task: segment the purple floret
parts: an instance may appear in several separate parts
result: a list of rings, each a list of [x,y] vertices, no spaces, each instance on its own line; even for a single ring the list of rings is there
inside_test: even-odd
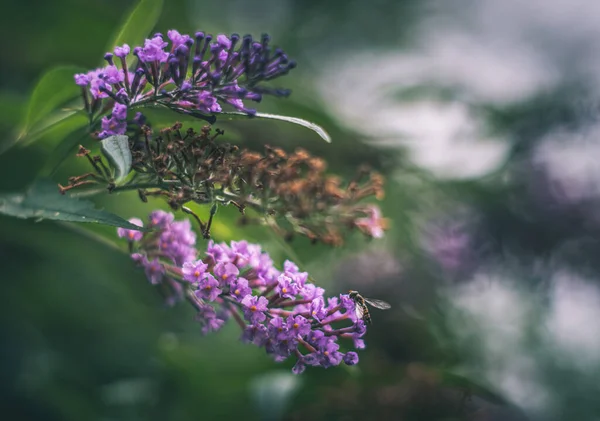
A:
[[[357,364],[359,360],[358,354],[356,352],[350,351],[344,355],[343,360],[345,364],[350,366],[353,365]]]
[[[208,265],[201,260],[199,260],[192,262],[185,262],[182,267],[183,279],[191,283],[198,283],[202,278],[206,272]]]
[[[247,343],[252,343],[258,346],[264,346],[268,339],[268,334],[267,329],[264,325],[259,323],[260,324],[252,324],[247,326],[242,334],[241,338],[242,342]]]
[[[219,282],[209,273],[205,273],[198,283],[198,288],[195,292],[197,297],[208,301],[214,301],[223,292],[219,287]]]
[[[215,266],[214,271],[215,277],[220,281],[222,285],[228,285],[232,282],[236,280],[239,273],[239,269],[234,265],[228,262],[223,263],[219,263]]]
[[[248,295],[241,302],[245,309],[243,309],[245,318],[252,324],[260,323],[264,321],[266,318],[265,312],[267,311],[268,300],[264,297],[259,297]]]
[[[241,277],[236,279],[230,285],[230,293],[236,300],[241,302],[246,296],[251,294],[252,292],[247,279]]]
[[[84,74],[75,74],[74,79],[75,77],[75,83],[80,86],[86,86],[90,83],[90,79],[88,75]]]
[[[202,327],[202,333],[206,335],[207,334],[218,330],[224,325],[225,321],[217,317],[217,314],[215,310],[211,305],[207,304],[200,304],[197,309],[196,321],[200,323]]]
[[[289,316],[286,323],[288,329],[295,337],[299,337],[304,338],[309,334],[311,330],[311,326],[308,320],[304,317],[300,315],[295,316]]]
[[[161,228],[165,228],[171,224],[174,220],[174,214],[166,212],[161,210],[157,210],[150,213],[149,218],[150,225],[154,227]]]
[[[130,48],[128,44],[123,44],[121,47],[117,46],[114,48],[114,52],[115,56],[122,58],[126,57],[130,52]]]
[[[145,39],[144,47],[139,50],[138,55],[141,61],[147,63],[153,62],[157,62],[161,63],[166,62],[168,57],[168,53],[163,50],[168,44],[167,42],[163,41],[162,36],[156,36],[151,39]]]
[[[189,42],[191,39],[189,35],[182,35],[176,30],[170,30],[166,33],[168,37],[171,41],[174,49]]]
[[[118,228],[117,231],[119,238],[125,238],[129,241],[140,241],[143,237],[143,232],[136,230],[132,230],[124,228]],[[140,219],[136,218],[131,218],[128,222],[139,227],[143,227],[143,223]]]
[[[115,65],[110,65],[103,69],[104,78],[103,78],[106,83],[111,84],[117,84],[124,81],[124,72],[122,69],[118,69]]]
[[[282,297],[290,299],[294,299],[298,293],[298,289],[293,280],[289,277],[282,273],[277,280],[278,285],[274,290],[282,296]]]

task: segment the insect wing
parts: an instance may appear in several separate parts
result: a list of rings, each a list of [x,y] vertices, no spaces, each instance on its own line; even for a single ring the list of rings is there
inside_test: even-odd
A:
[[[358,320],[362,320],[364,316],[364,309],[362,305],[359,304],[361,303],[355,303],[355,311],[356,319]]]
[[[391,307],[392,306],[388,303],[384,301],[376,299],[364,298],[364,301],[368,304],[375,308],[383,310],[390,309]]]

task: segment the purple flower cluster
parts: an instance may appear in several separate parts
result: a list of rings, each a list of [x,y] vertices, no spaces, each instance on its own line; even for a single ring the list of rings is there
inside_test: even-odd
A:
[[[132,258],[144,268],[147,277],[152,284],[159,285],[167,303],[171,305],[183,298],[183,289],[179,283],[166,274],[165,268],[162,262],[167,260],[176,265],[180,265],[189,260],[195,259],[197,252],[195,248],[196,234],[192,231],[190,222],[187,220],[174,222],[174,218],[172,214],[160,211],[150,213],[148,226],[157,230],[147,233],[121,228],[117,229],[118,237],[127,239],[132,245],[144,241],[145,253],[133,253]],[[132,218],[130,223],[143,227],[143,222],[136,218]]]
[[[296,265],[289,261],[285,261],[282,272],[276,268],[268,254],[262,251],[260,246],[243,241],[217,244],[210,240],[204,258],[198,260],[192,251],[195,239],[188,222],[173,222],[173,214],[157,211],[150,215],[150,226],[157,230],[144,233],[120,229],[119,235],[138,247],[132,256],[137,263],[143,266],[151,283],[156,284],[168,279],[182,285],[185,296],[197,311],[196,319],[201,325],[203,334],[219,330],[228,318],[234,318],[242,329],[242,341],[262,347],[277,361],[283,361],[291,357],[297,359],[292,372],[299,374],[308,366],[319,366],[325,368],[342,364],[354,365],[359,361],[355,351],[343,351],[338,340],[343,339],[356,349],[363,349],[365,345],[362,338],[366,332],[364,321],[356,319],[354,301],[345,294],[335,297],[325,298],[323,289],[308,282],[308,273],[300,271]],[[132,220],[136,224],[140,225],[142,221]]]
[[[159,105],[168,107],[176,111],[214,121],[213,114],[222,112],[222,105],[226,104],[250,115],[256,114],[255,110],[246,107],[243,100],[260,101],[263,94],[288,97],[290,90],[267,87],[261,84],[283,75],[296,66],[281,49],[269,47],[269,35],[262,35],[260,42],[255,42],[249,34],[241,38],[236,33],[230,36],[218,35],[215,39],[209,34],[198,32],[193,36],[183,35],[174,29],[167,32],[168,43],[160,32],[132,50],[127,44],[115,48],[113,53],[106,53],[104,57],[108,63],[106,67],[75,75],[75,83],[82,87],[86,111],[91,114],[99,110],[103,99],[112,99],[115,103],[111,117],[103,118],[101,137],[125,133],[126,127],[125,116],[128,109],[140,105]]]

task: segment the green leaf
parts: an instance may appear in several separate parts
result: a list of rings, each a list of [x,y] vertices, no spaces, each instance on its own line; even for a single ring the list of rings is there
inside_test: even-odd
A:
[[[141,0],[132,10],[118,32],[107,46],[107,51],[112,51],[115,46],[120,46],[125,43],[129,44],[132,49],[137,45],[141,45],[146,37],[147,37],[155,26],[160,16],[163,5],[163,0]]]
[[[52,145],[53,149],[49,151],[44,164],[40,169],[38,173],[38,177],[43,177],[50,178],[56,173],[64,161],[70,158],[74,159],[75,155],[78,150],[78,145],[85,145],[90,137],[87,128],[80,128],[73,130],[65,130],[60,132],[65,134],[63,134],[59,141]],[[67,127],[65,128],[69,129],[72,127]]]
[[[58,107],[70,100],[76,98],[80,92],[81,88],[75,84],[74,78],[74,74],[82,72],[82,69],[74,66],[60,66],[49,70],[42,76],[36,85],[31,95],[27,108],[25,119],[19,131],[16,142],[26,137],[34,126],[45,118]]]
[[[291,373],[278,371],[273,371],[256,377],[250,384],[249,390],[253,396],[256,405],[264,420],[269,421],[276,421],[282,419],[286,409],[290,402],[292,397],[297,393],[302,383],[300,377]]]
[[[132,164],[132,156],[129,147],[129,143],[128,136],[122,135],[115,135],[101,140],[103,153],[111,163],[116,171],[116,181],[120,181],[129,174]]]
[[[449,386],[463,389],[469,393],[480,397],[492,403],[499,405],[508,405],[508,401],[503,397],[482,385],[467,378],[461,375],[448,370],[441,370],[442,380],[442,384]]]
[[[117,215],[101,210],[96,209],[91,201],[78,199],[60,194],[56,184],[47,179],[41,179],[34,183],[25,193],[11,193],[0,195],[0,213],[24,219],[29,218],[44,219],[73,222],[96,223],[136,230],[147,231],[142,228],[130,223]]]
[[[263,119],[278,120],[287,122],[299,125],[307,128],[313,131],[317,134],[324,140],[328,143],[332,142],[330,135],[320,126],[316,124],[300,118],[278,115],[274,114],[258,113],[251,117],[245,113],[239,112],[224,112],[220,114],[232,116],[242,116],[248,118],[256,118]]]
[[[61,110],[60,112],[56,112],[43,121],[40,125],[37,125],[35,131],[32,131],[23,145],[26,146],[33,142],[41,142],[42,144],[51,146],[62,141],[67,136],[77,130],[82,129],[88,132],[88,125],[89,121],[86,113],[82,110]]]
[[[27,136],[27,142],[21,142],[21,146],[27,146],[34,142],[39,142],[45,145],[51,146],[79,129],[85,128],[89,122],[87,116],[83,110],[69,110],[71,109],[53,113],[40,123],[36,124],[35,128]],[[0,154],[4,153],[17,143],[17,139],[13,138],[0,144]],[[84,129],[87,133],[88,128]]]

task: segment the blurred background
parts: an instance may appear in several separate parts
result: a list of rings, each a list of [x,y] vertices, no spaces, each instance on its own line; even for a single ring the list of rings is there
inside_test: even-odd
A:
[[[260,243],[279,261],[294,259],[333,295],[352,289],[391,302],[393,310],[374,313],[358,366],[308,370],[300,376],[291,375],[291,363],[275,364],[263,351],[241,343],[234,323],[204,338],[189,306],[167,307],[124,252],[97,240],[97,234],[115,243],[115,229],[0,217],[1,306],[0,365],[1,411],[9,419],[32,420],[497,420],[600,420],[600,258],[600,166],[596,160],[600,153],[600,3],[593,0],[398,0],[345,1],[289,0],[170,0],[165,6],[155,30],[162,31],[268,34],[300,64],[281,84],[295,91],[288,100],[265,100],[260,110],[304,118],[322,125],[335,139],[330,146],[304,128],[276,122],[218,121],[228,140],[255,149],[266,143],[292,150],[301,146],[327,159],[331,171],[348,177],[364,162],[386,175],[386,197],[381,205],[392,226],[383,240],[368,241],[356,233],[343,248],[327,248],[298,238],[287,247],[267,229],[237,226],[235,210],[220,211],[213,235],[217,240],[246,239]],[[55,0],[51,2],[6,0],[0,20],[5,34],[0,70],[0,132],[4,141],[13,137],[37,79],[51,66],[67,64],[89,69],[99,64],[107,43],[135,3],[131,0]],[[64,135],[51,132],[27,148],[14,148],[0,156],[0,192],[22,191],[44,169]],[[125,217],[143,217],[162,202],[140,203],[135,193],[97,197],[97,205]],[[79,161],[69,157],[52,177],[57,183],[83,171]]]

